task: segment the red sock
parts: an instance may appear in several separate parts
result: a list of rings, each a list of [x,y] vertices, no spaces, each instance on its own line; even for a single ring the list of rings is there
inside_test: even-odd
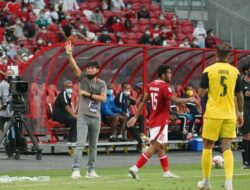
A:
[[[165,155],[166,156],[158,157],[160,161],[161,165],[162,168],[164,172],[167,172],[169,170],[168,167],[168,157]]]
[[[145,165],[148,160],[149,160],[151,156],[147,155],[146,153],[142,153],[139,159],[137,160],[136,167],[139,168],[143,167],[143,165]]]

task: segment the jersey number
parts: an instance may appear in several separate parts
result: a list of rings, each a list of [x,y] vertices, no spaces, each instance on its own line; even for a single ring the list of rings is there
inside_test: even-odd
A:
[[[153,111],[154,110],[156,110],[158,101],[157,100],[158,93],[152,93],[154,92],[150,93],[151,97],[151,102]]]
[[[226,80],[228,79],[224,76],[221,76],[220,79],[220,85],[222,86],[223,90],[222,94],[221,92],[220,95],[221,96],[225,96],[227,93],[227,85],[225,84],[225,80]]]

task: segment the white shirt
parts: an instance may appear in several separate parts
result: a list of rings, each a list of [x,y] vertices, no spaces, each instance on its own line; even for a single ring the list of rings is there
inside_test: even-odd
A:
[[[123,0],[111,0],[111,11],[119,11],[123,8],[125,8],[125,6]]]
[[[67,10],[72,10],[79,9],[79,6],[76,0],[64,0],[64,4],[66,5]]]

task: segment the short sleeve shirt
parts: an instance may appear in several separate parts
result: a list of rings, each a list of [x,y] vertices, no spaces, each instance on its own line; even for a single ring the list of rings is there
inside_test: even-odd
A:
[[[98,78],[92,79],[88,79],[85,73],[83,71],[78,79],[79,87],[79,88],[93,94],[106,94],[107,92],[107,87],[105,81],[102,80]],[[79,105],[78,114],[88,115],[89,116],[101,118],[100,111],[101,102],[98,102],[93,100],[88,97],[87,97],[80,95],[79,96]]]

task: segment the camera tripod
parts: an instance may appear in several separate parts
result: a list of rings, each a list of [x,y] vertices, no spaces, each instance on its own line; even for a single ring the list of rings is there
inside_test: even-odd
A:
[[[25,119],[22,113],[20,112],[14,112],[14,113],[10,118],[10,120],[5,123],[3,132],[1,137],[0,138],[0,145],[1,145],[4,139],[7,138],[9,132],[14,132],[14,142],[10,148],[15,154],[14,158],[16,159],[20,159],[20,157],[23,147],[21,147],[17,146],[17,133],[22,131],[23,126],[24,127],[30,138],[33,145],[32,151],[36,152],[36,158],[37,160],[41,160],[42,158],[42,149],[38,146],[37,142],[34,137],[29,128],[27,127]],[[5,150],[6,152],[7,154],[7,150]],[[26,144],[26,141],[25,142]]]

